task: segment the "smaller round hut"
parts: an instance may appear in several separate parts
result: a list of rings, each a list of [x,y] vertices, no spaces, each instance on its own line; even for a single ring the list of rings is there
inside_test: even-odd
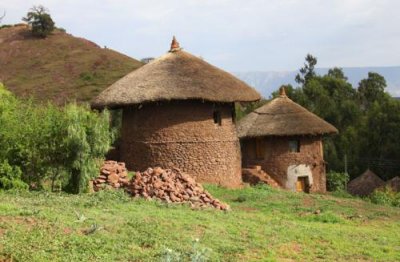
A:
[[[123,108],[122,127],[119,160],[125,162],[130,170],[144,170],[149,167],[159,166],[163,168],[171,168],[175,167],[194,176],[198,181],[217,184],[229,187],[235,187],[241,185],[241,162],[239,142],[235,127],[235,102],[247,102],[259,100],[260,96],[254,89],[232,75],[181,49],[178,43],[174,37],[168,53],[152,61],[122,78],[102,92],[92,103],[92,108]]]
[[[332,134],[339,132],[336,128],[298,104],[294,102],[286,96],[284,88],[281,88],[280,96],[274,99],[265,105],[255,110],[239,121],[237,128],[241,144],[242,157],[243,167],[260,166],[269,175],[282,187],[293,191],[316,192],[326,192],[326,186],[325,163],[323,157],[323,150],[322,139],[323,135]]]
[[[353,195],[364,196],[370,195],[374,190],[385,185],[385,183],[382,179],[369,169],[367,169],[364,173],[352,180],[348,183],[347,188],[348,192]]]
[[[395,192],[400,192],[400,176],[395,176],[397,177],[394,177],[386,182],[385,186],[390,188]]]

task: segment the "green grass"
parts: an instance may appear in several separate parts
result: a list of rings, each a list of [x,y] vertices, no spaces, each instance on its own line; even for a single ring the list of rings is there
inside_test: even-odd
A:
[[[229,190],[207,185],[208,190],[215,196],[231,205],[232,211],[226,212],[209,209],[200,211],[191,209],[184,205],[168,205],[154,201],[134,200],[122,192],[102,192],[85,195],[74,195],[42,193],[20,193],[0,192],[0,259],[9,259],[15,261],[167,261],[179,257],[183,261],[207,259],[211,261],[273,261],[290,260],[313,261],[317,260],[332,261],[400,261],[400,209],[380,206],[357,199],[335,197],[327,195],[311,195],[274,190],[267,187],[248,188],[237,190]]]

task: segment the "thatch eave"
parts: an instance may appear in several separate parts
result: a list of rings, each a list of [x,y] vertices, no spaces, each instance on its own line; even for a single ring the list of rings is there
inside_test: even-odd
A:
[[[170,99],[154,100],[150,100],[139,103],[116,104],[100,105],[93,103],[90,105],[92,109],[97,110],[109,109],[110,110],[127,108],[128,107],[137,107],[141,105],[143,105],[158,104],[156,105],[167,103],[177,102],[192,101],[204,103],[224,104],[231,103],[235,103],[233,102],[229,102],[213,101],[207,100],[200,98],[191,98],[189,99],[184,99],[186,100],[180,99]]]
[[[280,137],[289,136],[319,136],[335,134],[339,133],[335,127],[303,107],[295,103],[284,95],[280,97],[276,98],[265,105],[253,111],[238,122],[237,129],[239,138],[263,137],[270,136]]]
[[[203,100],[211,102],[251,102],[259,100],[261,97],[257,91],[232,75],[206,62],[200,58],[181,50],[170,52],[153,61],[130,73],[117,81],[106,89],[98,96],[91,103],[92,108],[100,109],[105,107],[110,108],[119,108],[149,102],[179,100]]]
[[[253,134],[242,136],[237,136],[241,139],[249,139],[263,137],[280,137],[278,138],[287,137],[313,137],[322,136],[322,137],[331,135],[335,135],[338,133],[325,133],[321,134],[321,133],[316,132],[314,133],[304,133],[282,134],[257,134],[251,135]]]

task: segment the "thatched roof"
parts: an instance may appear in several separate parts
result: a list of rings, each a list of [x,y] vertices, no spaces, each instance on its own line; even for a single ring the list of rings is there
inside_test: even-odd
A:
[[[387,181],[385,185],[389,187],[394,191],[396,192],[400,192],[400,176],[397,176]]]
[[[130,73],[119,80],[106,89],[92,101],[92,108],[101,108],[106,107],[113,108],[148,102],[158,101],[179,100],[192,100],[194,99],[217,102],[236,102],[240,101],[247,102],[259,100],[260,96],[257,91],[232,75],[179,48],[179,44],[174,39],[171,45],[171,49],[168,53]]]
[[[327,122],[298,104],[294,102],[286,96],[283,88],[280,95],[265,105],[253,111],[238,122],[237,128],[239,137],[280,136],[309,135],[318,135],[338,133],[338,130],[333,126]]]
[[[370,170],[368,168],[363,174],[352,180],[348,183],[347,189],[349,193],[353,195],[366,196],[372,193],[375,189],[384,185],[385,183],[383,180]]]

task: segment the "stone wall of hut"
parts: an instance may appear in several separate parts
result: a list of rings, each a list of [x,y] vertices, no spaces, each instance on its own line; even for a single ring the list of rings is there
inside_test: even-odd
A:
[[[122,128],[120,150],[120,159],[125,162],[129,170],[144,170],[150,166],[159,166],[163,168],[171,168],[176,167],[194,176],[197,181],[222,185],[228,187],[238,187],[241,183],[241,163],[240,146],[233,120],[233,104],[216,104],[198,101],[173,101],[175,102],[151,103],[138,106],[125,108],[123,112]]]
[[[306,176],[309,171],[310,180],[311,184],[309,188],[310,192],[326,192],[326,183],[325,164],[323,157],[322,138],[313,136],[315,137],[266,137],[262,138],[258,141],[254,138],[244,139],[241,141],[243,166],[260,165],[265,172],[266,172],[284,188],[292,189],[295,188],[293,179],[290,175]],[[289,141],[297,140],[300,144],[300,152],[291,152],[289,146]],[[256,142],[264,148],[263,157],[257,156]]]

